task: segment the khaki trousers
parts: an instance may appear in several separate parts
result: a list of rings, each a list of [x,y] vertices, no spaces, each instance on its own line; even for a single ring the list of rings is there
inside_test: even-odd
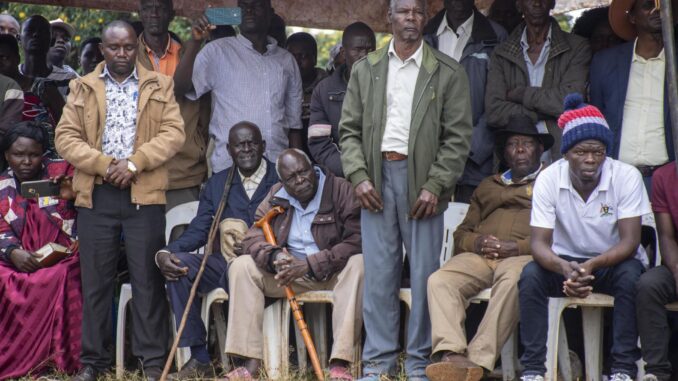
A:
[[[262,331],[264,307],[264,297],[285,298],[284,289],[278,286],[273,274],[263,271],[257,267],[251,256],[245,255],[235,259],[229,266],[229,312],[225,353],[249,358],[263,359],[263,336]],[[361,254],[351,256],[343,270],[326,281],[321,282],[298,279],[291,285],[296,294],[316,290],[333,290],[333,307],[332,318],[334,342],[330,359],[337,359],[352,362],[354,358],[354,348],[359,339],[362,327],[363,258]]]
[[[519,319],[518,290],[517,284],[524,266],[532,260],[532,256],[526,255],[497,260],[486,259],[474,253],[462,253],[451,258],[444,266],[429,277],[428,284],[428,298],[430,314],[432,322],[432,336],[433,354],[443,351],[449,351],[460,354],[466,354],[468,359],[488,370],[492,370],[503,345],[516,327]],[[492,293],[486,312],[475,336],[467,346],[464,325],[469,299],[484,289],[492,287]]]

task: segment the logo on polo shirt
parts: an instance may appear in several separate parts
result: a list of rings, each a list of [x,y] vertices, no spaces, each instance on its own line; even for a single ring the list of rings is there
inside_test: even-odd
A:
[[[603,204],[601,202],[600,215],[602,217],[611,216],[613,215],[612,211],[614,210],[609,205]]]

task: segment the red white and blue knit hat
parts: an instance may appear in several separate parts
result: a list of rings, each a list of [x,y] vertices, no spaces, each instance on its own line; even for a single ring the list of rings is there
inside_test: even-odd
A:
[[[573,93],[565,96],[564,107],[564,111],[558,119],[558,125],[563,131],[561,149],[561,153],[564,154],[575,145],[582,141],[592,139],[598,140],[605,144],[608,153],[612,145],[612,134],[606,121],[599,109],[594,106],[584,103],[583,96],[578,93]]]

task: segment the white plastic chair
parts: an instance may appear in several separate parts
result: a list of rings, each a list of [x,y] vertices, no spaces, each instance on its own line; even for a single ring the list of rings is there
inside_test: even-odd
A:
[[[600,381],[602,373],[602,358],[603,308],[614,308],[614,297],[604,294],[594,293],[586,298],[557,297],[549,298],[548,328],[546,365],[547,371],[546,380],[556,380],[554,369],[559,369],[564,381],[572,380],[572,375],[565,328],[561,323],[562,312],[567,308],[582,307],[582,317],[585,357],[586,381]],[[656,238],[656,227],[653,215],[649,214],[642,216],[642,225],[654,228]],[[667,309],[672,310],[672,308],[678,309],[678,303],[667,304]],[[659,249],[657,249],[656,264],[660,263]],[[639,366],[639,373],[642,373],[642,367]],[[657,248],[659,244],[657,239]]]
[[[328,365],[327,324],[325,304],[332,304],[332,291],[328,290],[312,291],[299,294],[295,297],[300,306],[303,306],[305,318],[315,345],[321,366],[325,367]],[[297,347],[298,364],[300,369],[307,368],[307,349],[300,333],[295,323],[295,335]],[[282,333],[281,342],[283,361],[283,374],[287,375],[289,370],[289,329],[283,329]],[[362,350],[361,340],[359,340],[354,349],[354,359],[352,363],[354,377],[360,377],[360,365]],[[282,305],[282,327],[289,327],[291,314],[291,308],[289,304],[286,300],[281,299]]]
[[[455,202],[450,202],[447,209],[444,213],[444,229],[443,244],[441,250],[441,254],[440,263],[441,267],[454,255],[454,240],[453,235],[458,226],[462,223],[468,211],[470,205],[465,203]]]

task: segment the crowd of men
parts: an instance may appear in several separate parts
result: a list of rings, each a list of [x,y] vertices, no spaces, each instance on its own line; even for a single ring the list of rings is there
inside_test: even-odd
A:
[[[430,19],[426,0],[390,0],[387,14],[393,38],[378,50],[374,31],[362,21],[347,25],[328,71],[317,68],[317,43],[311,33],[284,34],[284,23],[267,0],[237,0],[243,16],[238,29],[211,24],[205,14],[193,20],[189,39],[181,42],[168,28],[175,15],[173,0],[139,0],[139,22],[114,21],[79,45],[79,73],[69,65],[75,29],[64,21],[31,16],[20,25],[11,15],[0,14],[0,137],[22,120],[44,131],[44,160],[68,162],[72,175],[57,177],[75,207],[82,300],[82,325],[77,367],[58,370],[74,373],[75,381],[93,381],[111,371],[113,308],[118,263],[124,256],[132,289],[132,350],[146,379],[159,380],[169,351],[170,310],[178,327],[205,254],[193,254],[208,244],[215,223],[219,232],[197,286],[200,294],[223,287],[229,294],[225,349],[234,365],[226,380],[253,380],[262,376],[264,354],[263,319],[267,298],[284,298],[286,285],[296,292],[332,290],[332,346],[327,373],[331,381],[354,380],[352,370],[361,366],[364,381],[397,376],[401,351],[408,380],[477,381],[492,373],[502,347],[520,323],[522,381],[544,381],[549,297],[586,297],[596,292],[614,296],[608,380],[635,380],[640,355],[646,363],[644,381],[669,381],[673,373],[669,358],[670,322],[663,305],[678,300],[678,179],[666,82],[662,21],[655,0],[612,0],[609,8],[587,11],[569,34],[551,15],[557,0],[496,0],[487,16],[469,0],[444,0],[444,8]],[[169,379],[216,378],[198,305],[192,303],[178,346],[190,349],[191,359]],[[470,204],[466,217],[454,233],[454,256],[441,267],[445,211],[451,201]],[[20,238],[0,247],[0,258],[19,273],[40,272]],[[185,229],[175,229],[169,243],[165,239],[165,212],[190,201],[199,201],[197,214]],[[469,299],[488,287],[493,291],[475,336],[466,338],[465,321]],[[412,294],[403,348],[400,343],[401,309],[399,295],[405,271]],[[641,240],[641,217],[654,212],[659,240],[655,248]],[[23,178],[16,146],[4,154],[17,187]],[[0,354],[0,379],[29,373],[12,365],[11,354]],[[1,297],[12,303],[11,280],[0,270]],[[12,223],[17,216],[0,201],[1,223]],[[365,332],[361,363],[354,363],[363,327]],[[650,252],[661,252],[662,264],[651,269]],[[269,224],[278,242],[269,243],[261,224]]]

